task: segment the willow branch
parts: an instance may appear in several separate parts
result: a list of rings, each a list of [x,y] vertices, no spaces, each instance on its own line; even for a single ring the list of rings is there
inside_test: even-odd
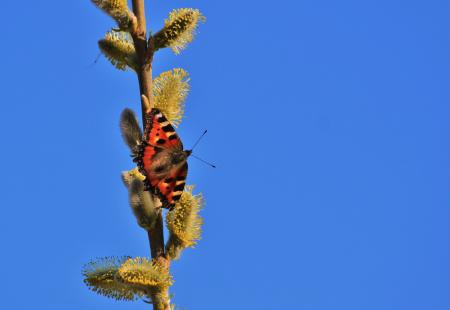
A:
[[[153,107],[152,84],[152,67],[153,53],[152,46],[147,44],[146,33],[146,21],[144,0],[133,0],[132,3],[133,11],[137,19],[137,24],[131,34],[133,39],[138,60],[137,74],[139,83],[143,124],[145,126],[144,120],[147,109]],[[165,258],[163,227],[162,213],[160,213],[154,227],[148,231],[148,234],[152,258],[159,260],[165,264],[169,268],[170,261]],[[156,296],[152,296],[154,310],[169,310],[169,305],[165,302],[160,302]],[[164,292],[168,295],[168,292]]]
[[[137,24],[131,34],[133,39],[138,60],[138,68],[137,72],[140,89],[140,94],[145,96],[150,100],[150,108],[153,104],[152,87],[152,69],[153,51],[148,49],[146,37],[146,20],[145,15],[144,0],[132,0],[133,7],[133,11],[137,19]],[[141,97],[142,117],[144,121],[145,104]]]
[[[144,37],[145,37],[146,29],[145,7],[144,0],[133,0],[132,2],[133,10],[138,22],[138,32],[143,32]]]

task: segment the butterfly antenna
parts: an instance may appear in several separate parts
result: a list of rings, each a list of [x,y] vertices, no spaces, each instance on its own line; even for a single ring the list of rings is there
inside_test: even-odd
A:
[[[202,138],[207,132],[207,131],[206,129],[203,133],[197,140],[194,144],[192,148],[191,147],[191,151],[195,148]]]
[[[196,156],[192,154],[189,156],[191,156],[204,163],[212,167],[212,168],[216,168],[216,166]]]

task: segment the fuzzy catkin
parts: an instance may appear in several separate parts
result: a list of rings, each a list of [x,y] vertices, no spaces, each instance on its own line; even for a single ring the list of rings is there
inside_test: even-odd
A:
[[[136,70],[137,66],[137,58],[134,45],[132,41],[131,37],[128,33],[120,31],[111,31],[106,33],[105,37],[98,42],[99,47],[101,51],[105,56],[117,69],[121,70],[125,70],[129,68]]]
[[[190,87],[188,83],[189,79],[188,73],[184,70],[176,67],[175,69],[161,73],[153,82],[153,86],[154,106],[160,110],[166,117],[170,121],[173,126],[177,127],[181,121],[184,113],[184,104]]]
[[[198,9],[187,8],[175,9],[169,14],[169,18],[165,20],[164,28],[162,29],[153,36],[153,41],[154,49],[156,50],[167,47],[171,47],[171,48],[175,54],[179,54],[184,49],[185,49],[188,43],[192,42],[197,27],[200,22],[204,22],[206,19]]]

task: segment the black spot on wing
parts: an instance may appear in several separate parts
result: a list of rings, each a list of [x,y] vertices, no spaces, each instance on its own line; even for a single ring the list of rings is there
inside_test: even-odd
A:
[[[183,184],[180,184],[174,187],[174,191],[176,192],[177,191],[182,191],[184,189],[185,183],[181,183]]]
[[[175,134],[172,135],[167,139],[172,140],[176,139],[179,137]]]
[[[156,143],[160,145],[164,144],[166,141],[165,139],[161,139],[161,138],[157,140]]]
[[[156,188],[151,187],[153,194],[157,196],[161,201],[163,209],[164,208],[169,208],[169,209],[173,208],[174,204],[169,204],[169,203],[166,197],[159,189],[155,187]]]
[[[180,199],[181,195],[179,194],[177,195],[172,196],[172,198],[174,201],[178,201]]]
[[[166,118],[164,115],[160,117],[156,120],[161,123],[162,123],[168,120]]]
[[[172,126],[173,125],[168,124],[168,125],[162,127],[162,130],[165,132],[173,132],[174,130]]]

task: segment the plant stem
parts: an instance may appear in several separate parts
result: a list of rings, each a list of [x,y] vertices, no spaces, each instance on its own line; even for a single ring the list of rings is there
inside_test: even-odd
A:
[[[133,11],[137,19],[137,24],[136,29],[133,30],[132,35],[138,59],[138,68],[137,72],[140,89],[140,95],[144,94],[149,100],[151,106],[153,102],[152,93],[152,65],[153,51],[149,51],[146,38],[146,21],[144,0],[132,0],[133,7]],[[144,103],[141,98],[142,118],[144,122],[145,109]],[[150,57],[148,57],[149,52],[150,52]]]
[[[140,32],[144,32],[144,36],[145,35],[146,29],[145,7],[144,0],[132,0],[133,11],[135,15],[137,18],[138,23],[138,27],[140,30]]]
[[[138,59],[138,68],[137,72],[140,91],[140,95],[144,95],[148,98],[150,104],[150,108],[153,107],[152,84],[152,68],[153,52],[152,47],[148,45],[146,37],[146,21],[144,0],[132,0],[132,5],[133,11],[137,19],[137,27],[133,30],[132,35]],[[162,214],[161,211],[153,228],[148,231],[148,235],[151,253],[152,258],[161,261],[169,270],[170,262],[165,256]],[[169,310],[169,302],[161,301],[160,295],[158,296],[152,296],[154,310]],[[141,96],[141,105],[143,125],[145,127],[145,120],[146,106]],[[166,296],[168,301],[168,290],[161,295]]]

